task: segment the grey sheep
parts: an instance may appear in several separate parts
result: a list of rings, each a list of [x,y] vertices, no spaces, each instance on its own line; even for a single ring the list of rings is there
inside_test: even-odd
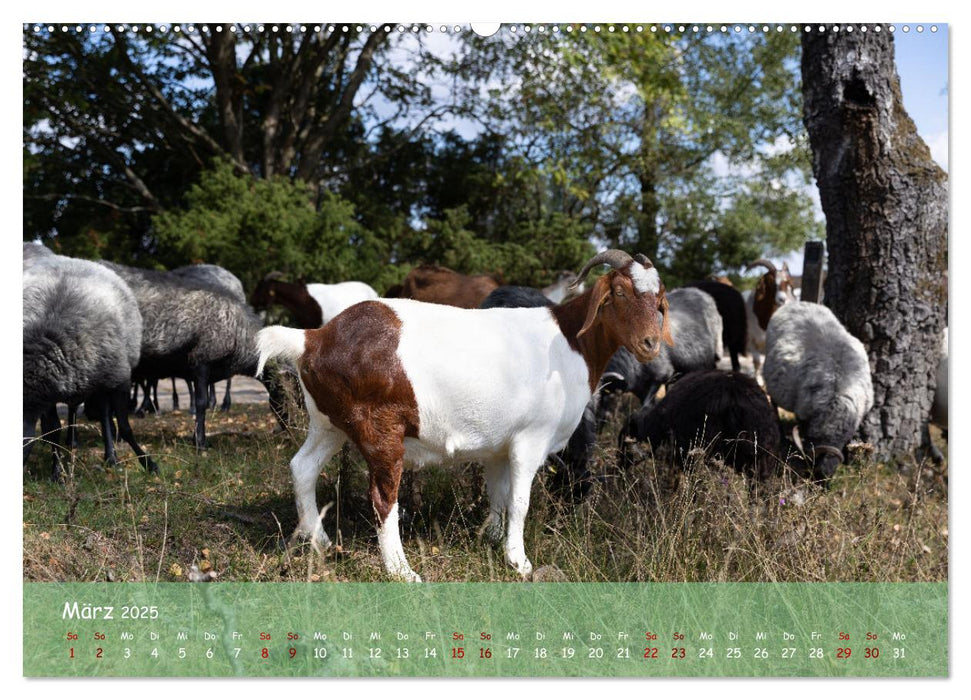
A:
[[[193,264],[177,268],[170,272],[175,275],[193,284],[227,293],[241,303],[247,302],[242,282],[230,271],[217,265],[209,264]],[[157,389],[158,381],[146,381],[142,387],[145,395],[138,413],[154,413],[158,411]],[[226,390],[220,410],[227,411],[231,408],[231,377],[226,379]],[[216,403],[215,388],[214,383],[209,383],[209,408],[214,408]],[[179,409],[179,401],[175,386],[175,379],[173,376],[172,385],[173,408]],[[191,380],[187,380],[190,396],[194,395]],[[190,412],[194,412],[194,403],[190,402]]]
[[[539,290],[528,287],[506,285],[498,287],[490,293],[480,305],[481,309],[496,308],[529,308],[545,306],[552,306],[556,304]]]
[[[134,293],[143,321],[141,358],[133,373],[136,380],[152,380],[172,376],[193,381],[196,418],[194,437],[197,450],[205,448],[205,413],[208,406],[208,384],[237,374],[254,375],[257,362],[255,337],[261,326],[254,312],[246,305],[227,293],[171,273],[129,267],[101,260],[102,265],[114,271],[128,283]]]
[[[132,446],[144,467],[154,472],[159,469],[136,442],[127,418],[128,394],[132,372],[140,357],[142,320],[132,291],[119,276],[97,264],[43,252],[34,244],[24,244],[23,291],[23,387],[24,458],[28,457],[37,419],[41,418],[42,430],[54,447],[54,479],[59,479],[60,421],[56,412],[56,403],[67,403],[72,413],[84,401],[87,414],[100,418],[105,442],[105,460],[116,464],[113,421],[117,419],[117,434]]]
[[[213,264],[194,264],[173,269],[172,273],[184,279],[228,293],[242,303],[246,303],[246,297],[242,282],[229,270]]]
[[[865,414],[872,408],[874,400],[869,360],[863,344],[846,330],[829,309],[819,304],[799,301],[784,304],[773,315],[766,330],[766,355],[763,371],[766,389],[776,405],[795,414],[799,422],[803,440],[813,464],[813,477],[818,480],[827,480],[843,460],[843,449],[856,432]]]

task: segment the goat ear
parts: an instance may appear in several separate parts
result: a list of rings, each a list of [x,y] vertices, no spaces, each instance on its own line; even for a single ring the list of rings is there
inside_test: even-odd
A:
[[[766,285],[763,279],[759,278],[754,294],[754,299],[757,301],[764,299],[766,294]]]
[[[669,303],[663,290],[661,291],[662,297],[659,307],[662,313],[662,327],[661,332],[662,340],[670,347],[674,347],[674,342],[671,335],[669,317]]]
[[[577,338],[583,336],[591,327],[594,323],[603,305],[611,293],[611,287],[609,279],[610,275],[609,273],[598,278],[593,288],[591,296],[591,302],[588,308],[587,315],[583,326],[577,334]]]

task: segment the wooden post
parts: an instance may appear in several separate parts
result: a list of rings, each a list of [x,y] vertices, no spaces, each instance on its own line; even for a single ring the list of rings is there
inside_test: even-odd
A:
[[[800,300],[817,303],[821,300],[822,294],[823,271],[825,258],[825,247],[823,241],[807,241],[804,248],[804,257]]]

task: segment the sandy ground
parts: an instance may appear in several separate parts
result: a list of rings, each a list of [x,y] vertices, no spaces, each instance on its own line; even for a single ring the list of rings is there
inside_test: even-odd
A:
[[[266,402],[268,398],[267,391],[261,383],[252,377],[242,376],[234,376],[232,380],[231,400],[234,404],[257,403]],[[172,390],[173,380],[166,379],[159,382],[158,397],[161,411],[168,411],[173,409]],[[182,410],[188,410],[190,399],[186,382],[177,378],[174,382],[178,397],[179,405]],[[217,407],[223,400],[226,389],[226,381],[216,382]],[[142,398],[141,392],[139,392],[139,404]]]

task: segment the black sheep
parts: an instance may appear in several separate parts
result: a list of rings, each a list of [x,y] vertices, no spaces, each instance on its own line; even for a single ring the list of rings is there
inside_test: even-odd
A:
[[[674,443],[676,460],[681,464],[687,451],[695,447],[702,447],[709,456],[717,456],[740,472],[762,479],[777,471],[782,462],[779,457],[781,440],[776,411],[770,405],[766,395],[754,379],[741,373],[713,370],[693,373],[671,385],[663,400],[647,405],[629,419],[619,437],[621,464],[629,468],[637,459],[637,442],[649,442],[655,450],[663,443]]]
[[[730,354],[733,371],[740,371],[739,355],[746,356],[747,330],[747,315],[744,298],[738,290],[731,286],[718,281],[710,280],[703,280],[690,283],[685,286],[697,288],[708,294],[714,299],[719,314],[722,318],[723,324],[723,330],[722,334],[723,344]]]
[[[481,304],[479,308],[485,309],[492,308],[508,308],[554,306],[554,303],[539,290],[528,287],[506,285],[497,288],[491,292]]]

